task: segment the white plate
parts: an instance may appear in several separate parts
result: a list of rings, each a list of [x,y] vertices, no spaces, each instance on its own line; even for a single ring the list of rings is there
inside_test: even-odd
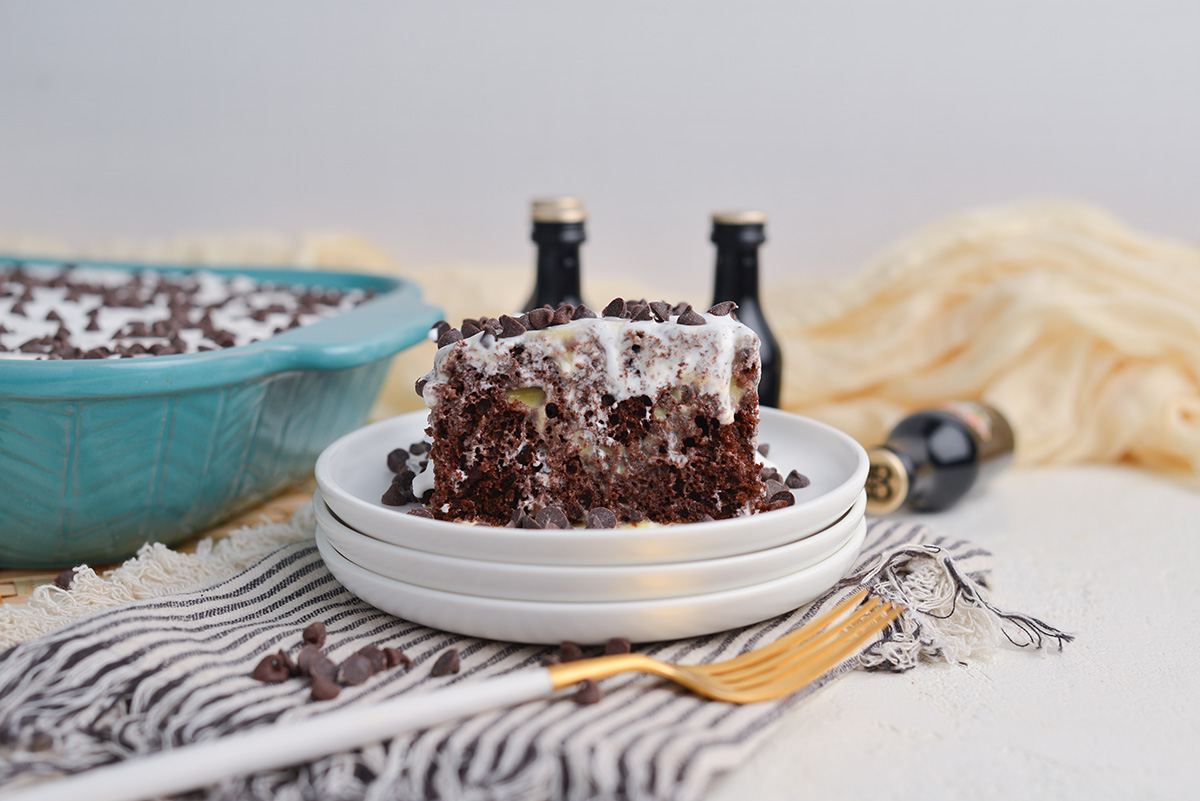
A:
[[[588,566],[532,565],[451,557],[397,546],[359,533],[338,520],[324,503],[319,491],[313,496],[318,526],[335,549],[350,561],[386,577],[427,588],[465,594],[514,600],[580,602],[647,600],[715,592],[761,583],[797,572],[832,555],[852,537],[865,514],[866,494],[862,492],[852,508],[830,527],[798,541],[751,553],[705,560],[655,564]]]
[[[638,564],[714,558],[775,547],[825,529],[848,511],[863,490],[869,464],[864,449],[848,435],[818,421],[769,408],[762,408],[759,441],[770,444],[770,458],[784,475],[794,467],[810,479],[810,486],[793,491],[797,503],[785,509],[750,516],[704,523],[607,529],[536,530],[481,526],[419,518],[405,513],[416,506],[388,507],[379,501],[393,478],[385,463],[389,451],[423,440],[427,412],[409,413],[360,428],[333,443],[320,455],[315,468],[316,480],[326,502],[335,514],[354,529],[395,545],[452,556],[533,564]]]
[[[356,565],[337,552],[320,529],[315,536],[318,547],[332,574],[349,590],[365,602],[393,615],[436,629],[495,640],[528,643],[557,643],[568,640],[584,644],[603,643],[614,637],[624,637],[636,643],[698,636],[747,625],[782,614],[820,596],[834,585],[852,567],[866,536],[866,519],[860,520],[851,539],[830,557],[794,574],[751,586],[719,592],[664,599],[619,602],[575,603],[533,602],[465,595],[425,588],[388,578]]]

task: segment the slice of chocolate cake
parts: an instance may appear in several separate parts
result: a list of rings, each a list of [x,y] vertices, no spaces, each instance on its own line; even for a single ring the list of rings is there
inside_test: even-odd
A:
[[[730,314],[735,305],[724,302],[703,315],[684,305],[629,303],[617,298],[599,315],[582,306],[537,309],[517,318],[466,320],[459,330],[440,323],[435,368],[416,385],[429,408],[433,486],[429,507],[438,518],[503,525],[535,518],[543,525],[569,520],[604,525],[603,521],[681,523],[749,514],[767,500],[756,457],[758,418],[759,339]],[[428,483],[417,477],[418,492]]]

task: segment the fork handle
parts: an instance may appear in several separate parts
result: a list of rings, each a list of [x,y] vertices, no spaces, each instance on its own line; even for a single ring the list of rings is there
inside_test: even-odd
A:
[[[546,668],[535,668],[480,682],[455,685],[416,696],[407,695],[377,704],[347,707],[295,722],[273,723],[253,730],[126,761],[39,784],[5,797],[9,801],[57,801],[74,797],[97,801],[129,801],[184,792],[240,775],[302,763],[337,752],[384,740],[406,731],[417,730],[481,712],[549,696],[555,689]]]

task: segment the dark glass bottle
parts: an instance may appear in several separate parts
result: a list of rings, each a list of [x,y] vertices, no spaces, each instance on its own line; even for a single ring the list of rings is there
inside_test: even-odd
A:
[[[868,514],[883,515],[904,507],[922,512],[943,510],[958,501],[977,483],[1002,469],[1012,459],[1014,436],[1010,424],[998,410],[985,404],[972,402],[952,402],[915,413],[901,420],[888,435],[886,443],[868,451],[870,465],[866,485]]]
[[[534,200],[532,204],[532,240],[537,244],[536,274],[534,290],[525,307],[526,311],[546,305],[553,307],[566,303],[578,306],[581,302],[581,284],[580,246],[586,239],[586,211],[578,197],[556,197]]]
[[[735,313],[738,319],[754,331],[760,339],[761,375],[758,390],[760,405],[778,407],[780,403],[783,365],[779,345],[768,324],[759,301],[759,248],[766,240],[765,232],[766,214],[756,211],[713,213],[711,241],[716,245],[716,263],[713,304],[730,300],[739,305]]]

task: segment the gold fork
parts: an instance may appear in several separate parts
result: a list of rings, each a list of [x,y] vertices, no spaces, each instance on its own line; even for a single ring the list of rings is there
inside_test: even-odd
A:
[[[900,614],[901,607],[875,597],[864,603],[867,593],[864,588],[829,611],[773,643],[730,660],[708,664],[687,666],[663,662],[635,653],[614,655],[553,665],[548,669],[556,690],[589,679],[599,679],[626,672],[645,672],[668,679],[710,699],[741,704],[780,698],[810,684],[859,650],[869,639],[883,630]]]
[[[514,672],[494,679],[453,685],[426,693],[413,693],[367,706],[350,706],[314,715],[304,720],[271,724],[242,733],[129,760],[38,785],[9,796],[6,801],[51,801],[78,796],[94,801],[130,801],[188,791],[240,775],[297,764],[473,714],[547,696],[586,679],[599,679],[634,670],[664,677],[710,699],[741,704],[778,698],[808,685],[858,651],[900,614],[901,608],[876,598],[863,602],[868,592],[862,590],[820,617],[771,644],[723,662],[688,666],[661,662],[640,654],[615,655]]]

